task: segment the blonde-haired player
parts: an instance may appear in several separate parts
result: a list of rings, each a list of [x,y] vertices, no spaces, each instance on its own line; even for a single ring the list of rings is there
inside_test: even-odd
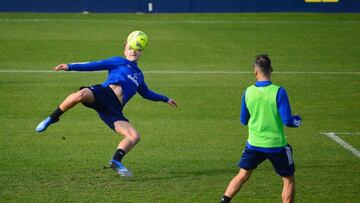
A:
[[[134,127],[124,115],[122,111],[127,102],[138,92],[143,98],[155,101],[161,101],[167,103],[173,107],[177,106],[176,102],[172,99],[160,94],[154,92],[150,90],[144,80],[144,76],[137,63],[142,54],[142,50],[146,46],[147,38],[145,34],[146,39],[145,43],[140,43],[141,46],[137,47],[135,42],[127,40],[125,43],[124,54],[125,58],[117,56],[109,58],[104,60],[82,63],[60,64],[53,69],[56,71],[95,71],[108,70],[108,77],[104,83],[87,87],[81,87],[80,90],[69,95],[51,115],[44,120],[37,126],[36,131],[41,132],[45,131],[49,125],[53,124],[59,121],[59,117],[65,112],[79,103],[83,103],[85,106],[96,110],[100,118],[113,130],[117,133],[125,136],[120,142],[113,157],[109,163],[111,168],[117,171],[120,176],[131,176],[132,174],[121,162],[124,155],[130,151],[140,140],[140,136]],[[139,38],[144,40],[143,36]]]

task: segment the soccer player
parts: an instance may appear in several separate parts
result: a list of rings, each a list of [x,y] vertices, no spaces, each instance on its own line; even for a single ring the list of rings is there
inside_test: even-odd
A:
[[[57,122],[62,114],[81,102],[86,107],[94,109],[102,120],[113,130],[117,133],[123,135],[123,138],[118,145],[117,149],[109,163],[110,167],[114,169],[121,176],[132,176],[132,174],[122,163],[122,159],[140,140],[140,136],[134,127],[124,115],[122,111],[127,102],[138,92],[143,98],[154,101],[161,101],[166,103],[173,107],[177,107],[176,102],[172,99],[156,93],[149,89],[144,80],[144,76],[137,63],[142,54],[142,50],[138,50],[131,48],[127,42],[125,42],[124,51],[125,58],[121,57],[114,57],[98,61],[81,63],[61,64],[54,68],[55,71],[95,71],[108,70],[108,77],[104,83],[87,87],[81,87],[79,91],[71,94],[67,97],[53,113],[39,124],[36,129],[37,132],[42,132],[46,130],[48,126]]]
[[[294,162],[292,158],[292,148],[287,142],[284,134],[283,125],[290,127],[299,127],[302,121],[300,116],[296,115],[292,116],[287,94],[284,88],[276,85],[272,84],[271,79],[272,68],[270,58],[266,55],[258,55],[255,60],[254,65],[254,71],[256,79],[256,83],[245,90],[242,99],[241,113],[240,120],[243,125],[248,125],[248,130],[249,136],[241,158],[238,164],[240,168],[239,172],[230,182],[221,201],[223,203],[230,202],[243,185],[249,178],[258,165],[267,159],[271,162],[277,174],[282,177],[283,182],[282,199],[283,202],[294,202],[295,190]]]

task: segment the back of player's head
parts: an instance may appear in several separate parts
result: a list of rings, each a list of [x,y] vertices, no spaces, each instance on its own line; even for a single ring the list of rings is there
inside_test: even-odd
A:
[[[271,61],[267,54],[259,54],[261,55],[257,55],[254,63],[255,63],[254,65],[259,68],[261,72],[265,75],[269,76],[273,70],[271,65]]]

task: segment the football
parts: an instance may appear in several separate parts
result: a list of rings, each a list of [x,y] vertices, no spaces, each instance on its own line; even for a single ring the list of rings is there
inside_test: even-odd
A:
[[[130,33],[128,37],[127,38],[127,42],[129,45],[131,49],[138,51],[143,51],[146,46],[148,41],[148,37],[147,36],[144,32],[140,31],[135,31],[131,33]]]

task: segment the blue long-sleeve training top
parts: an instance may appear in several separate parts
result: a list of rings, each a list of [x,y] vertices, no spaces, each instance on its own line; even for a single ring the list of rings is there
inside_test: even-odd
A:
[[[297,118],[292,115],[291,109],[286,91],[283,87],[280,87],[278,91],[276,96],[277,108],[281,117],[283,124],[287,126],[288,127],[299,127],[294,125],[294,119]],[[242,102],[241,107],[240,120],[243,125],[247,125],[250,118],[250,114],[247,108],[245,100],[245,96],[246,90],[242,96]],[[251,146],[248,142],[246,147],[256,150],[264,152],[278,152],[283,148],[277,148],[279,147],[273,148],[266,148]],[[268,85],[272,84],[271,81],[257,81],[254,86],[261,87],[268,86]]]
[[[280,87],[277,93],[276,99],[277,103],[277,108],[281,117],[283,124],[287,126],[288,127],[298,127],[293,124],[294,117],[292,115],[291,109],[286,91],[283,87]],[[247,125],[248,122],[250,118],[250,115],[246,105],[245,98],[245,91],[242,97],[242,102],[241,109],[240,120],[243,125]],[[267,86],[271,84],[272,84],[271,81],[257,81],[254,86],[261,87]]]
[[[68,71],[95,71],[108,70],[108,76],[106,80],[102,84],[105,88],[111,84],[119,85],[122,87],[123,95],[123,106],[138,92],[143,98],[148,99],[154,101],[160,101],[167,102],[169,98],[160,94],[155,93],[149,89],[144,80],[143,72],[138,68],[137,63],[128,60],[122,57],[112,57],[107,59],[98,61],[79,63],[74,63],[68,64]]]

